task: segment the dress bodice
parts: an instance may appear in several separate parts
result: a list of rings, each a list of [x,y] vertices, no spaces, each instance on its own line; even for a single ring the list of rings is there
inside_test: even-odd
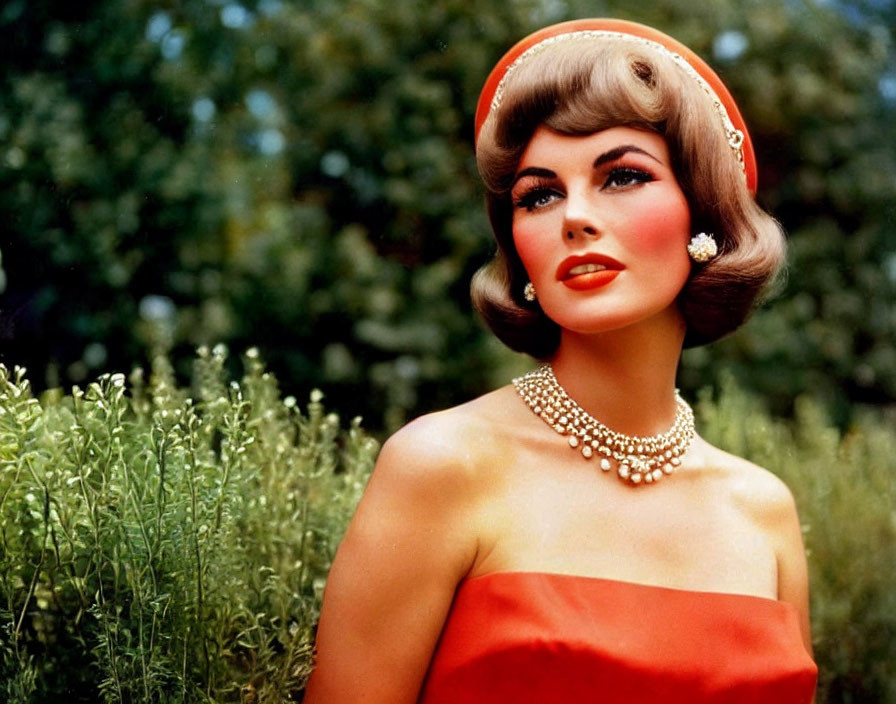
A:
[[[597,578],[541,573],[514,572],[485,575],[462,582],[457,592],[421,693],[419,704],[535,704],[600,702],[606,704],[711,704],[808,704],[813,696],[818,670],[802,643],[797,610],[787,603],[754,596],[682,590]]]

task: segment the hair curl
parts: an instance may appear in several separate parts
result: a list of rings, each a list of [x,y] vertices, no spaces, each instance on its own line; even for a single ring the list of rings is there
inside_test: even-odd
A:
[[[705,264],[696,264],[677,301],[687,326],[685,347],[707,344],[735,330],[745,321],[782,268],[785,255],[785,242],[779,224],[754,202],[712,102],[702,88],[667,57],[611,38],[557,43],[520,64],[508,79],[500,105],[484,122],[477,143],[477,164],[487,190],[487,209],[498,247],[495,257],[474,275],[471,290],[474,306],[497,336],[511,348],[544,360],[555,352],[560,340],[560,329],[536,304],[524,300],[522,290],[528,278],[513,243],[510,189],[518,163],[535,130],[542,125],[561,134],[583,136],[619,125],[654,130],[666,139],[677,179],[689,203],[693,231],[713,232],[720,249],[717,256]]]

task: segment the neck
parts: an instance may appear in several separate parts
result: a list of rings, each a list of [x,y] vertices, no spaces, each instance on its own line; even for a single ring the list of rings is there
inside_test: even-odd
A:
[[[609,332],[590,335],[563,330],[559,347],[551,362],[557,379],[571,397],[590,414],[615,431],[631,435],[648,436],[663,432],[670,427],[675,417],[675,379],[684,336],[684,329],[679,316],[674,315]]]

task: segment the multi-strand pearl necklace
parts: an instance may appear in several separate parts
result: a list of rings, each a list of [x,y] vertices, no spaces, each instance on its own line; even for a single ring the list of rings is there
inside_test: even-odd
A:
[[[532,411],[560,434],[568,437],[570,447],[579,449],[585,459],[598,458],[601,470],[608,472],[615,466],[619,477],[632,485],[655,483],[678,467],[695,436],[694,415],[689,405],[676,393],[677,412],[672,428],[663,434],[647,437],[625,435],[611,430],[590,415],[569,397],[557,380],[550,365],[545,365],[512,381],[522,398]]]

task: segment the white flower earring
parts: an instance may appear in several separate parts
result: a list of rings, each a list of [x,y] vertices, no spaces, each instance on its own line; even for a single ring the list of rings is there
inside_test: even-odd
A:
[[[533,302],[537,299],[535,288],[532,282],[527,282],[523,290],[523,294],[526,301]]]
[[[718,246],[714,239],[713,235],[701,232],[693,237],[687,247],[688,254],[693,261],[700,263],[705,263],[717,255],[718,251]]]

